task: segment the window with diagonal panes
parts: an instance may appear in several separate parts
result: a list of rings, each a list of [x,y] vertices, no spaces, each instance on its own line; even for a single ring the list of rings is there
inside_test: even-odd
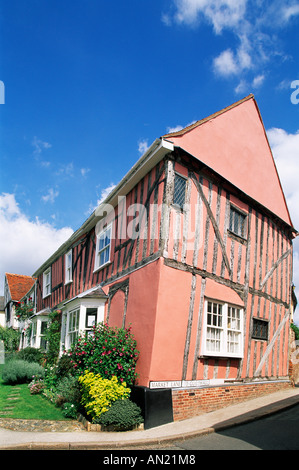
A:
[[[174,189],[173,204],[179,206],[182,210],[183,208],[185,203],[186,193],[186,187],[187,179],[177,174],[175,174]]]

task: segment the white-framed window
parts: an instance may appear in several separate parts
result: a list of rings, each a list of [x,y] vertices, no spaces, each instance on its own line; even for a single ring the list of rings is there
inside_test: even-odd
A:
[[[43,299],[51,294],[51,268],[48,268],[43,274]]]
[[[96,270],[107,264],[110,260],[111,249],[112,229],[112,224],[109,224],[108,226],[101,231],[97,237],[96,249],[95,266],[95,270]]]
[[[204,327],[202,347],[202,355],[224,357],[235,357],[239,358],[243,357],[243,309],[239,306],[232,305],[221,301],[207,299],[205,302],[205,312]]]
[[[68,325],[68,343],[69,347],[76,341],[79,335],[79,326],[80,312],[80,308],[77,309],[69,312]]]
[[[92,334],[93,330],[93,328],[97,323],[97,318],[98,308],[86,308],[85,330],[85,331],[87,334],[88,335]]]
[[[36,346],[37,332],[37,322],[33,322],[32,324],[31,339],[31,346],[34,347]]]
[[[72,282],[72,249],[65,254],[65,284]]]
[[[246,214],[242,212],[233,206],[231,204],[230,209],[229,230],[233,233],[239,236],[239,237],[246,238]]]
[[[40,348],[44,351],[46,351],[47,347],[47,341],[45,337],[45,335],[47,331],[48,326],[48,322],[44,320],[42,320],[40,326]]]
[[[83,301],[76,300],[72,301],[67,310],[64,311],[62,315],[61,336],[61,342],[60,347],[61,351],[70,349],[73,343],[77,341],[78,337],[82,335],[88,336],[93,333],[93,327],[104,320],[104,317],[106,298],[95,300],[90,299]]]

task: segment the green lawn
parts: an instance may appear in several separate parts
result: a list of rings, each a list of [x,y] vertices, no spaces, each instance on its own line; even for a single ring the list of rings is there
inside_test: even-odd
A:
[[[2,367],[0,364],[0,418],[38,419],[43,420],[66,420],[60,409],[54,405],[42,395],[31,395],[27,384],[9,385],[4,384],[2,378]]]

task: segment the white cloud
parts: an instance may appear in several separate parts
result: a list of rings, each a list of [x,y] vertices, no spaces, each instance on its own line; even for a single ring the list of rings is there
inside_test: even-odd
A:
[[[274,0],[267,2],[260,0],[172,0],[169,12],[165,13],[162,18],[163,23],[170,27],[174,22],[195,28],[203,23],[211,25],[215,34],[219,35],[225,31],[232,33],[235,39],[235,45],[220,52],[211,60],[215,74],[221,77],[230,78],[238,76],[240,80],[244,78],[244,74],[252,70],[256,72],[269,63],[271,59],[282,61],[292,59],[281,50],[281,43],[279,39],[279,31],[287,26],[294,17],[299,15],[299,3],[292,0]],[[256,87],[261,83],[255,82]],[[173,14],[171,8],[175,10]]]
[[[113,190],[116,186],[116,184],[112,183],[109,186],[101,190],[99,198],[97,201],[96,205],[94,205],[94,203],[89,204],[89,206],[87,210],[85,212],[85,216],[87,216],[88,217],[91,213],[97,209],[100,204],[104,201]]]
[[[299,15],[299,5],[298,3],[287,7],[283,7],[282,14],[283,14],[283,18],[285,21],[289,21],[293,16]]]
[[[171,127],[167,127],[167,133],[170,133],[177,132],[183,129],[185,127],[181,125],[176,125],[178,126]]]
[[[19,274],[32,275],[47,258],[52,254],[72,235],[73,231],[70,227],[66,227],[58,229],[47,223],[40,222],[38,219],[32,221],[21,211],[14,194],[2,193],[0,196],[0,295],[3,295],[4,273],[9,272]]]
[[[267,131],[267,133],[277,168],[285,195],[292,220],[295,229],[299,230],[299,213],[298,209],[299,197],[299,187],[298,183],[299,167],[299,129],[296,134],[288,133],[283,129],[273,128]],[[296,289],[296,295],[299,300],[299,236],[294,241],[294,260],[293,264],[294,282]],[[294,317],[295,321],[299,326],[299,310],[298,307]]]
[[[44,167],[48,167],[50,166],[50,162],[45,160],[42,158],[42,154],[43,150],[51,149],[52,145],[51,144],[45,141],[43,141],[39,139],[35,136],[33,139],[32,143],[33,149],[34,147],[33,154],[36,160],[40,165]]]
[[[161,19],[162,22],[167,26],[171,26],[172,22],[170,15],[166,14],[162,14]]]
[[[175,0],[177,11],[175,15],[175,20],[179,23],[194,24],[203,20],[205,20],[212,24],[214,30],[217,34],[221,33],[224,28],[233,27],[237,26],[239,22],[244,16],[246,8],[246,4],[247,0]]]
[[[146,152],[149,147],[148,140],[146,139],[142,140],[141,139],[138,143],[138,152],[142,155]]]
[[[236,94],[243,94],[247,90],[249,86],[247,82],[246,82],[243,78],[235,88],[234,90]]]
[[[65,179],[74,177],[74,166],[73,162],[72,162],[61,165],[61,167],[56,171],[55,175],[61,177],[65,178],[67,178]]]
[[[97,202],[98,205],[102,203],[113,190],[116,186],[114,183],[111,183],[110,185],[102,190],[101,193],[100,197]]]
[[[33,138],[32,145],[34,148],[34,152],[32,153],[39,155],[42,151],[42,150],[51,148],[52,146],[50,143],[43,141],[39,139],[36,136]]]
[[[287,201],[290,212],[293,219],[293,223],[298,230],[299,228],[299,213],[298,209],[299,195],[298,177],[299,173],[299,129],[296,134],[288,133],[283,129],[273,128],[267,131],[267,133],[277,168]]]
[[[260,87],[263,83],[265,79],[265,75],[263,74],[259,74],[261,75],[256,76],[253,81],[252,84],[253,87],[256,88]]]
[[[215,72],[220,75],[223,76],[228,76],[237,74],[239,71],[239,66],[233,53],[230,49],[226,49],[228,50],[223,51],[219,56],[214,59],[213,63]]]
[[[185,128],[190,126],[196,122],[196,120],[193,120],[193,121],[183,126],[184,125],[177,125],[173,127],[167,127],[167,133],[172,133],[177,132]]]
[[[81,168],[80,170],[81,176],[85,177],[86,176],[89,171],[90,173],[90,168]]]
[[[42,200],[45,202],[55,203],[54,202],[55,200],[58,196],[59,195],[59,191],[52,188],[50,188],[47,193],[46,195],[42,196]]]

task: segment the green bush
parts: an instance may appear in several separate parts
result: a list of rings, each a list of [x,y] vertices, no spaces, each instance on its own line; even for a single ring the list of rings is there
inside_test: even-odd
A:
[[[75,419],[77,418],[77,414],[78,414],[76,405],[73,403],[64,403],[62,407],[62,412],[63,414],[66,418]]]
[[[116,430],[124,431],[130,429],[143,423],[143,419],[141,413],[141,409],[133,402],[129,399],[119,399],[112,403],[109,409],[94,420],[94,423],[101,424],[105,426],[109,426],[113,425]]]
[[[57,376],[61,378],[64,377],[71,375],[74,373],[74,369],[71,357],[69,355],[63,354],[60,358],[57,364],[57,368],[56,372]]]
[[[137,376],[135,369],[139,353],[136,348],[137,344],[131,332],[131,328],[123,328],[111,327],[103,322],[94,327],[93,333],[87,337],[81,336],[69,352],[73,367],[77,374],[81,375],[87,370],[96,374],[100,374],[104,378],[110,379],[115,375],[120,382],[125,382],[129,386],[133,385]]]
[[[121,398],[128,398],[130,393],[130,389],[126,387],[125,382],[120,383],[115,375],[110,379],[102,378],[99,374],[95,375],[93,372],[85,371],[85,374],[78,378],[81,387],[82,395],[81,403],[84,407],[87,415],[91,416],[92,420],[108,410],[112,402],[113,402]]]
[[[20,337],[20,333],[19,330],[16,330],[12,328],[9,328],[0,326],[0,340],[3,340],[6,354],[8,352],[13,352],[17,350],[19,346]]]
[[[44,378],[44,370],[42,366],[37,363],[29,362],[22,360],[11,360],[4,365],[2,371],[2,378],[4,383],[14,385],[14,384],[27,383],[31,382],[33,378]]]
[[[79,404],[81,399],[81,395],[80,388],[77,378],[72,376],[66,376],[61,379],[58,383],[56,387],[56,392],[57,394],[60,398],[60,402],[68,402],[74,404]]]
[[[47,363],[48,365],[52,364],[56,364],[58,359],[60,347],[61,325],[61,310],[54,310],[49,315],[49,319],[46,332],[45,331],[44,337],[47,342]]]
[[[31,347],[26,347],[18,352],[17,357],[17,359],[26,360],[24,361],[38,363],[41,365],[44,359],[44,355],[43,353],[40,349]]]
[[[299,340],[299,329],[297,325],[293,323],[291,323],[291,327],[292,329],[295,333],[295,340]]]

